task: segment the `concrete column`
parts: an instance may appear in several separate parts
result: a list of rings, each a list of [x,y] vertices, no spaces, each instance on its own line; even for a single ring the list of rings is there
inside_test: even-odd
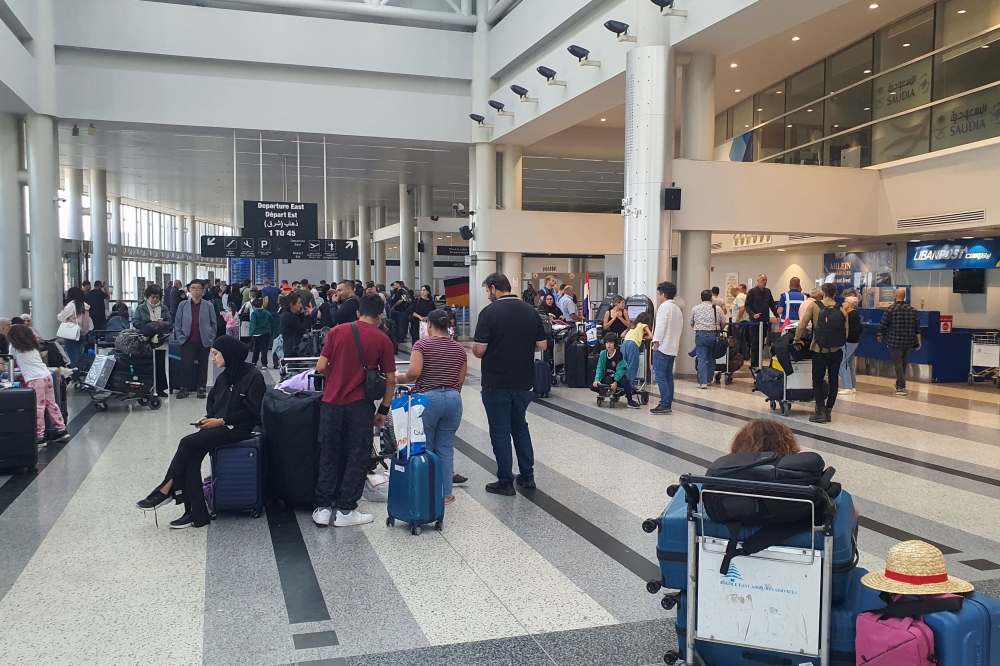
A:
[[[58,193],[59,181],[58,158],[58,139],[56,122],[52,116],[32,114],[27,117],[30,227],[30,252],[33,325],[44,338],[54,337],[59,324],[56,317],[62,307],[62,269],[58,214]]]
[[[400,209],[400,240],[399,244],[400,270],[400,276],[406,286],[416,291],[415,286],[416,281],[415,268],[415,227],[414,200],[412,194],[407,191],[411,188],[406,184],[401,183],[399,187]]]
[[[711,260],[711,231],[681,231],[678,266],[678,288],[679,300],[685,315],[685,322],[690,313],[690,309],[701,302],[700,292],[710,288]],[[678,372],[691,373],[695,371],[695,361],[685,353],[679,353],[676,360]],[[688,351],[694,347],[694,331],[686,323],[683,328],[680,347],[681,351]]]
[[[83,169],[68,168],[64,170],[65,186],[65,195],[67,210],[67,238],[73,240],[84,240],[82,203],[83,189]]]
[[[0,244],[0,275],[4,275],[9,287],[0,291],[0,314],[6,317],[23,312],[20,291],[22,284],[22,255],[20,239],[25,231],[21,214],[21,195],[18,177],[19,158],[18,137],[18,120],[14,115],[0,114],[0,236],[3,240]]]
[[[496,207],[496,152],[494,144],[478,143],[476,147],[476,199],[475,234],[480,238],[484,237],[490,221],[490,214]],[[477,291],[476,309],[471,311],[472,321],[477,321],[480,312],[488,303],[482,293],[482,284],[486,277],[497,270],[497,256],[495,252],[479,250],[478,242],[475,252],[477,262],[475,266],[475,276],[469,289]]]
[[[470,292],[469,301],[471,329],[473,335],[476,321],[472,314],[480,311],[477,301],[481,298],[481,290],[479,285],[475,283],[476,277],[476,268],[472,265],[469,269],[470,283]],[[476,146],[472,145],[469,149],[469,198],[467,210],[470,212],[476,210]],[[469,256],[475,256],[476,252],[476,242],[473,238],[469,243]]]
[[[333,274],[332,272],[334,284],[338,283],[343,279],[345,262],[340,260],[332,261]],[[345,238],[344,221],[342,220],[334,220],[332,223],[332,238],[341,239]]]
[[[521,146],[509,144],[504,146],[502,161],[503,168],[502,179],[502,205],[504,210],[511,211],[520,211],[522,207],[522,151]],[[523,289],[522,284],[522,255],[518,253],[502,253],[500,257],[500,269],[509,279],[514,293],[520,294]]]
[[[372,242],[374,263],[373,270],[373,280],[378,284],[386,285],[387,276],[386,253],[386,246],[384,242]],[[381,229],[385,227],[387,223],[387,210],[386,206],[379,206],[375,208],[375,229]]]
[[[194,215],[186,215],[184,218],[184,225],[187,249],[188,254],[196,255],[200,250],[200,239],[196,235],[196,219]],[[188,261],[188,265],[185,282],[189,283],[197,277],[197,268],[196,261]]]
[[[359,217],[358,221],[359,225],[359,241],[358,245],[359,251],[359,270],[358,277],[365,285],[371,278],[371,207],[363,205],[359,206]]]
[[[419,281],[421,285],[426,284],[430,286],[433,292],[435,287],[434,280],[435,238],[434,232],[422,231],[418,233],[418,241],[423,245],[424,251],[419,253]],[[429,218],[434,214],[433,207],[433,189],[432,185],[423,184],[418,187],[418,218]]]
[[[107,172],[103,169],[92,168],[90,172],[91,236],[93,247],[91,262],[91,281],[99,280],[107,284],[109,278],[109,256],[108,225]]]
[[[121,211],[121,196],[110,196],[110,203],[111,212],[110,221],[111,243],[117,246],[116,254],[111,257],[112,267],[111,283],[114,288],[113,298],[120,298],[123,292],[123,253]],[[183,251],[183,236],[181,232],[183,225],[183,218],[179,216],[177,224],[177,232],[178,240],[176,246],[179,251]],[[175,279],[184,279],[179,274]],[[183,262],[178,266],[183,268]]]

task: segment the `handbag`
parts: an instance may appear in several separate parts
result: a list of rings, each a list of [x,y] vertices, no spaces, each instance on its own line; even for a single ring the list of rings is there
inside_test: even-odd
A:
[[[351,322],[352,331],[357,347],[362,365],[365,372],[364,391],[365,398],[371,401],[375,401],[384,398],[387,384],[385,374],[377,370],[371,369],[368,363],[361,341],[357,322]]]
[[[728,352],[729,346],[727,338],[722,335],[722,331],[721,327],[717,334],[714,345],[713,354],[713,358],[717,359],[726,356]],[[712,310],[717,313],[718,309],[717,306]]]
[[[81,334],[81,329],[79,325],[73,322],[67,321],[63,321],[60,325],[57,331],[57,337],[77,341],[79,341]]]

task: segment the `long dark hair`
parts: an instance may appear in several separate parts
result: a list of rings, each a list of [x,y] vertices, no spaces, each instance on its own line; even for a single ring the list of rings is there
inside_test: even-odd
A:
[[[17,351],[23,353],[33,350],[39,350],[39,346],[36,338],[32,330],[27,326],[23,324],[14,324],[9,329],[6,336],[10,345]]]
[[[85,305],[86,297],[83,291],[80,287],[71,287],[67,292],[67,300],[74,302],[77,314],[83,313],[85,309]]]
[[[428,314],[427,318],[429,325],[438,331],[447,334],[451,322],[451,318],[448,312],[443,309],[435,309]]]

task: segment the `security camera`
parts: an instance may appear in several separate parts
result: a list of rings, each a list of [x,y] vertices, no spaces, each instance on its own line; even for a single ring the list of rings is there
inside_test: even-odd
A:
[[[578,58],[579,64],[583,66],[600,66],[600,61],[590,60],[589,58],[590,54],[589,50],[577,45],[570,45],[567,50],[570,54]]]
[[[485,117],[481,115],[472,113],[474,114],[469,114],[469,117],[481,127],[487,129],[491,129],[494,127],[492,125],[485,122]]]
[[[530,92],[526,88],[516,85],[511,85],[510,88],[512,92],[519,96],[521,102],[532,103],[537,103],[537,99],[528,96]]]
[[[673,9],[675,2],[675,0],[651,0],[652,3],[660,8],[661,10],[666,9]]]
[[[431,220],[436,222],[439,221],[440,217],[436,215],[429,216]]]
[[[505,105],[498,101],[493,100],[489,100],[488,104],[497,111],[500,116],[511,116],[515,115],[511,112],[504,111]]]
[[[672,16],[687,17],[687,11],[674,9],[675,0],[650,0],[653,4],[660,8],[662,16]]]
[[[565,81],[556,80],[557,72],[549,67],[540,66],[535,70],[547,80],[548,85],[557,85],[564,86],[566,85]]]
[[[604,27],[615,34],[617,37],[619,42],[633,42],[637,41],[637,38],[628,34],[630,26],[623,22],[612,20],[605,22]]]

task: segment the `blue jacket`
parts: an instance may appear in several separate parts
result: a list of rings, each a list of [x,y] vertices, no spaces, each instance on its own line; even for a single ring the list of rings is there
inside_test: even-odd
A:
[[[203,346],[211,348],[217,333],[216,312],[212,302],[204,298],[201,302],[199,317],[199,329]],[[192,323],[191,310],[191,299],[180,301],[173,322],[174,326],[171,341],[182,344],[187,341],[190,335]]]

